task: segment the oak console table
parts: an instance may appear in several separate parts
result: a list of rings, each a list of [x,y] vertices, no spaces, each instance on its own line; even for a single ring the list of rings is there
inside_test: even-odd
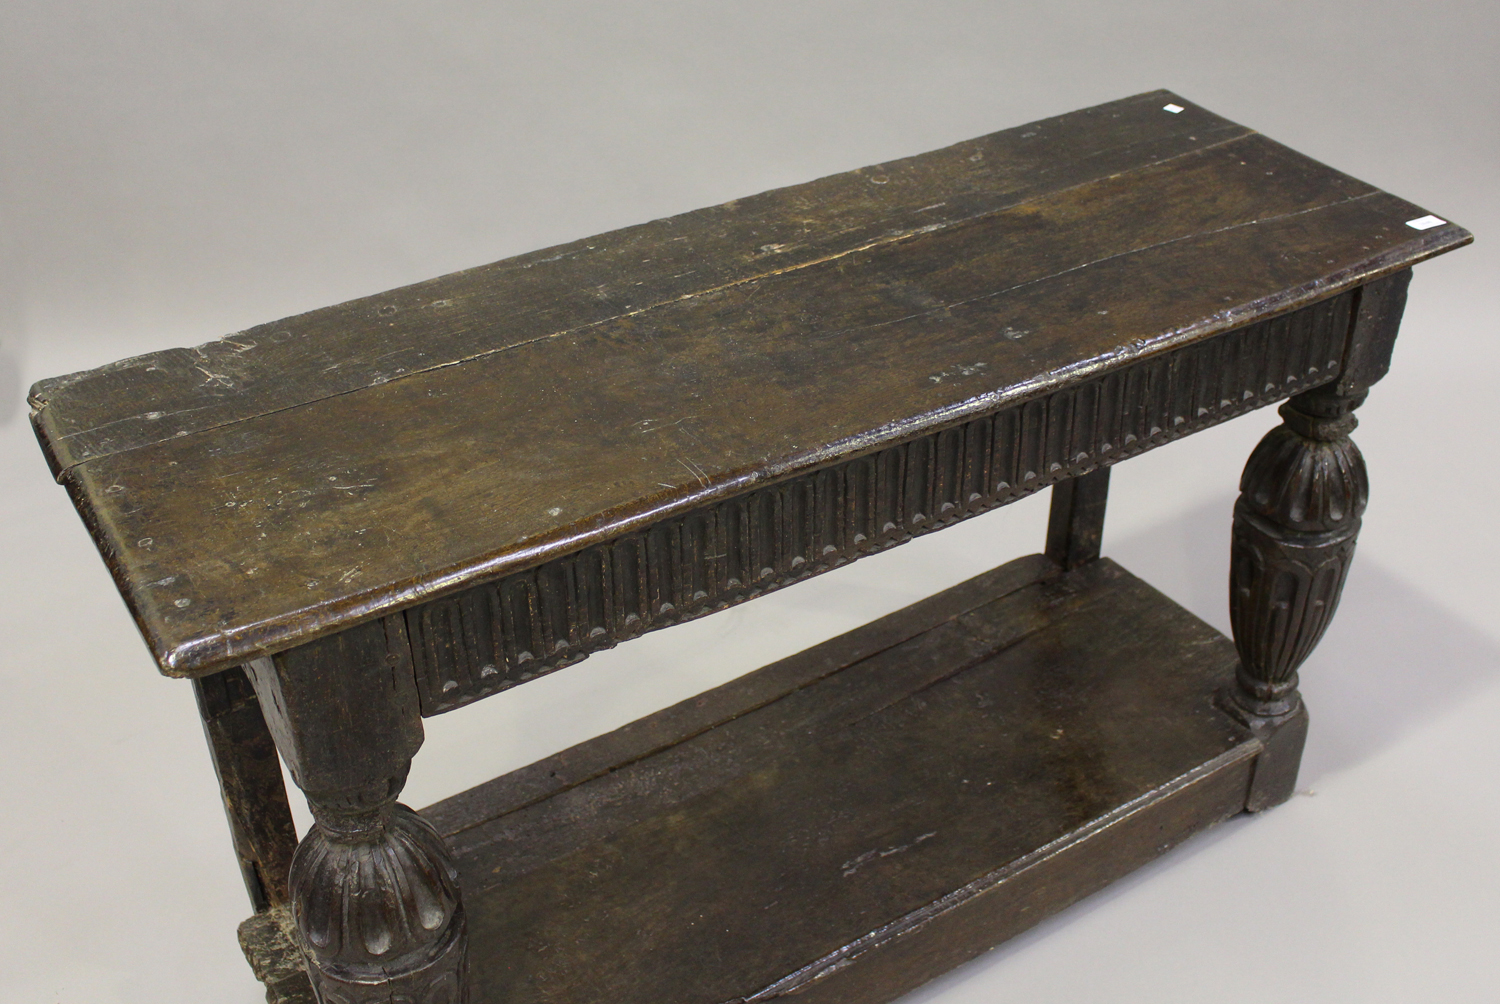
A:
[[[32,392],[34,426],[164,673],[193,680],[253,908],[240,938],[272,1002],[747,1004],[796,993],[805,1002],[885,1002],[1002,941],[1225,817],[1278,804],[1292,792],[1307,723],[1295,674],[1335,611],[1367,496],[1352,412],[1386,371],[1413,264],[1469,242],[1468,232],[1166,92],[1149,93],[891,162],[537,252],[177,349],[39,383]],[[396,801],[429,717],[495,694],[648,631],[707,614],[1051,487],[1046,553],[1014,561],[878,621],[417,813]],[[1281,420],[1250,456],[1232,522],[1232,643],[1099,553],[1110,464],[1282,399]],[[297,843],[276,754],[306,795],[317,824]]]

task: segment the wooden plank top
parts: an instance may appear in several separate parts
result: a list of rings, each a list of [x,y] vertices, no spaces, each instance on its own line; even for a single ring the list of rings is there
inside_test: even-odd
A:
[[[597,236],[256,327],[194,348],[169,350],[38,383],[31,391],[34,427],[60,481],[69,489],[164,673],[200,676],[593,544],[688,509],[1052,391],[1110,368],[1305,305],[1469,242],[1472,236],[1453,223],[1411,228],[1427,211],[1342,174],[1163,90],[1038,122],[932,152]]]

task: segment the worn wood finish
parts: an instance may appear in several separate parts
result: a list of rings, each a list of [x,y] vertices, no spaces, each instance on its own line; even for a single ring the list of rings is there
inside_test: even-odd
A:
[[[1353,412],[1366,398],[1370,386],[1386,374],[1412,274],[1405,269],[1361,289],[1339,380],[1294,396],[1279,409],[1284,422],[1261,439],[1245,467],[1234,512],[1230,604],[1234,637],[1241,658],[1235,686],[1225,706],[1253,728],[1271,752],[1258,767],[1249,807],[1258,810],[1284,801],[1293,791],[1307,726],[1307,714],[1299,694],[1297,670],[1323,636],[1337,608],[1352,559],[1369,489],[1364,460],[1349,435],[1358,424]]]
[[[1412,264],[1470,241],[1468,232],[1174,96],[1157,91],[924,154],[616,232],[34,386],[33,424],[164,672],[193,678],[254,908],[240,939],[275,1004],[449,1004],[603,999],[741,1004],[795,994],[807,1001],[883,1003],[1039,920],[1227,815],[1284,801],[1293,788],[1308,720],[1295,674],[1335,610],[1368,491],[1351,413],[1387,369]],[[427,716],[459,707],[647,631],[721,609],[1055,485],[1046,551],[418,814],[397,802]],[[1232,644],[1099,555],[1110,465],[1283,397],[1282,420],[1250,457],[1233,520]],[[316,822],[295,850],[272,743],[309,801]]]
[[[571,1000],[726,1002],[780,998],[874,1003],[896,996],[1035,923],[1222,818],[1243,810],[1260,740],[1212,705],[1215,690],[1232,682],[1236,657],[1230,642],[1109,561],[1092,562],[1068,574],[1040,555],[1023,559],[720,688],[423,811],[455,849],[472,926],[474,999],[516,1002]]]
[[[1114,463],[1329,379],[1341,367],[1354,299],[1350,293],[1112,371],[1072,388],[726,500],[592,548],[403,612],[425,714],[438,714],[534,678],[641,633],[707,614],[1011,502],[1076,475]]]
[[[1236,700],[1248,714],[1272,719],[1289,715],[1298,705],[1296,670],[1322,637],[1336,609],[1353,554],[1361,518],[1369,493],[1364,461],[1348,435],[1355,422],[1352,409],[1359,401],[1341,396],[1331,384],[1296,397],[1280,408],[1284,422],[1261,439],[1245,468],[1235,512],[1231,578],[1231,616],[1242,663]]]
[[[248,668],[273,736],[294,780],[306,795],[315,823],[295,850],[288,877],[290,909],[310,978],[322,1004],[461,1004],[468,1000],[464,980],[466,925],[455,869],[441,838],[418,814],[396,802],[423,734],[405,638],[378,620],[273,657],[254,660]],[[260,940],[275,930],[264,925],[257,929]]]
[[[287,320],[195,350],[176,350],[37,385],[32,396],[38,433],[98,542],[164,671],[196,676],[613,540],[735,496],[1075,388],[1113,370],[1324,300],[1470,239],[1461,227],[1407,228],[1421,210],[1161,91],[912,158],[765,195]]]
[[[287,877],[297,840],[275,744],[268,730],[253,689],[243,670],[239,667],[192,681],[229,824],[232,841],[251,901],[258,912],[288,903]]]
[[[1194,830],[1242,809],[1258,740],[1211,705],[1215,689],[1231,679],[1236,656],[1227,640],[1109,562],[1096,562],[1065,577],[1047,573],[767,704],[538,802],[493,818],[432,812],[459,858],[474,927],[474,987],[480,999],[522,1001],[592,998],[719,1002],[762,999],[828,984],[830,999],[863,1000],[834,989],[864,963],[925,937],[925,925],[954,910],[968,916],[926,949],[944,959],[937,971],[900,966],[871,999],[886,1000],[1054,912]],[[1114,845],[1114,822],[1139,814],[1162,839]],[[1099,838],[1113,846],[1094,859],[1089,844]],[[1094,863],[1073,869],[1076,854]]]
[[[300,947],[300,938],[288,907],[278,906],[255,914],[240,924],[237,934],[241,948],[256,978],[264,985],[267,1004],[319,1004],[308,976],[308,967]]]
[[[53,409],[40,420],[60,467],[349,392],[621,316],[897,241],[903,241],[1118,174],[1254,134],[1197,106],[1177,117],[1158,114],[1167,92],[1155,92],[1048,119],[915,156],[603,234],[264,325],[191,349],[171,349],[43,382],[36,387]],[[392,355],[374,358],[368,352],[371,327],[377,327]]]
[[[1017,560],[905,608],[899,617],[881,618],[788,659],[756,671],[699,696],[462,793],[422,812],[448,838],[463,841],[470,853],[484,846],[483,836],[474,834],[475,824],[542,801],[616,770],[619,766],[664,751],[755,708],[759,708],[959,616],[993,599],[1055,574],[1057,569],[1042,555]],[[239,927],[240,942],[258,978],[266,985],[268,1004],[315,1004],[289,912],[275,909],[251,918]]]
[[[1047,535],[1046,555],[1061,567],[1072,569],[1097,559],[1100,555],[1109,484],[1109,468],[1105,467],[1090,473],[1059,483],[1053,488]]]

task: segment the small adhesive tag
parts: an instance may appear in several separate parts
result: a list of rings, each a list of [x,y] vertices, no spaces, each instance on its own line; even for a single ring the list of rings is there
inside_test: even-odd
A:
[[[1445,221],[1433,215],[1428,215],[1405,222],[1407,226],[1417,230],[1425,230],[1445,224]]]
[[[1162,107],[1164,111],[1174,114],[1178,114],[1185,110],[1183,106],[1178,105],[1174,103],[1170,103]]]

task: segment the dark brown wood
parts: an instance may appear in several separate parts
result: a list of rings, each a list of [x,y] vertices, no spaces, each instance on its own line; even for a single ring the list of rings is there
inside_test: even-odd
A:
[[[1039,923],[1241,810],[1251,763],[1239,749],[1153,790],[1150,796],[1044,848],[1027,860],[988,876],[963,891],[968,893],[914,918],[894,936],[850,946],[852,950],[797,984],[797,1002],[880,1004],[895,999]],[[836,969],[837,964],[850,957],[856,964]],[[769,1000],[771,995],[759,995],[746,1000]]]
[[[237,849],[256,909],[240,937],[274,1004],[444,1004],[607,999],[742,1004],[796,993],[808,1001],[884,1002],[1045,917],[1227,815],[1277,804],[1292,792],[1308,723],[1295,675],[1336,608],[1367,494],[1352,412],[1387,368],[1413,264],[1471,241],[1468,232],[1165,92],[1153,92],[917,156],[619,231],[34,386],[32,422],[164,673],[194,678]],[[422,721],[651,630],[716,611],[1047,488],[1055,491],[1045,553],[1003,567],[864,628],[417,814],[396,801],[422,737]],[[1230,643],[1099,555],[1110,464],[1284,398],[1283,421],[1251,455],[1234,515]],[[316,822],[295,850],[271,742],[308,798]]]
[[[1367,284],[1360,289],[1348,347],[1338,383],[1338,391],[1341,396],[1351,398],[1365,393],[1388,372],[1392,353],[1403,313],[1413,272],[1408,268]]]
[[[477,824],[536,803],[616,770],[619,766],[668,750],[688,737],[695,736],[869,658],[1000,597],[1056,573],[1055,567],[1042,555],[1017,560],[905,608],[899,617],[881,618],[798,655],[759,670],[692,699],[452,797],[422,813],[439,831],[458,841]],[[274,910],[248,919],[239,929],[240,943],[258,978],[266,985],[269,1004],[315,1004],[289,910]],[[471,835],[475,847],[483,845],[483,836]]]
[[[281,322],[195,350],[176,350],[37,385],[32,396],[38,433],[94,534],[164,671],[192,677],[600,546],[763,488],[1081,389],[1106,375],[1332,298],[1471,239],[1461,227],[1407,228],[1421,210],[1161,91],[912,158],[680,217]],[[1296,389],[1252,387],[1265,403]]]
[[[1319,640],[1336,610],[1369,491],[1364,461],[1348,435],[1355,423],[1352,409],[1358,400],[1340,396],[1331,385],[1298,396],[1280,408],[1284,422],[1260,441],[1247,464],[1235,510],[1231,579],[1231,617],[1242,664],[1237,701],[1247,713],[1273,720],[1290,714],[1298,705],[1296,670]]]
[[[574,1000],[724,1002],[797,995],[799,999],[874,1002],[892,998],[1044,918],[1226,816],[1242,811],[1260,740],[1212,705],[1214,691],[1232,681],[1236,657],[1229,641],[1106,559],[1065,574],[1040,554],[1010,565],[658,714],[423,811],[455,850],[473,930],[471,967],[476,1001]]]
[[[1352,559],[1369,489],[1364,460],[1349,435],[1358,424],[1353,412],[1364,400],[1371,384],[1386,374],[1411,274],[1405,270],[1362,288],[1354,316],[1339,380],[1293,397],[1279,409],[1284,422],[1261,439],[1245,468],[1234,513],[1230,600],[1231,622],[1242,662],[1227,706],[1258,732],[1274,752],[1258,769],[1250,808],[1259,809],[1285,801],[1293,793],[1308,717],[1297,689],[1297,670],[1323,636],[1336,610]]]
[[[422,811],[444,833],[453,834],[469,828],[471,822],[518,809],[610,772],[620,764],[638,760],[730,721],[750,709],[758,708],[908,641],[914,634],[929,631],[987,603],[1056,574],[1057,568],[1041,554],[1015,560],[902,609],[900,617],[882,617],[819,645],[608,733],[447,799]]]
[[[404,612],[425,715],[446,711],[539,676],[638,634],[707,614],[1027,496],[1037,490],[1160,445],[1328,379],[1344,357],[1354,294],[1347,294],[1101,375],[1074,388],[739,496],[602,545]]]
[[[221,792],[233,842],[248,893],[257,912],[288,903],[287,877],[297,840],[275,744],[266,726],[256,695],[242,668],[236,668],[192,681]]]
[[[1046,555],[1063,568],[1071,569],[1099,558],[1108,496],[1109,468],[1103,467],[1087,474],[1059,483],[1053,488],[1046,547]]]
[[[1196,106],[1179,116],[1161,114],[1160,104],[1174,97],[1163,90],[1115,101],[910,157],[603,234],[267,324],[189,349],[171,349],[38,384],[51,410],[41,420],[60,466],[214,428],[517,347],[523,343],[844,256],[867,247],[905,241],[1119,174],[1254,135],[1253,131]],[[389,356],[370,355],[370,330],[378,330]]]
[[[295,851],[289,873],[290,909],[309,976],[322,1004],[384,1004],[405,1000],[427,1004],[460,1004],[468,999],[464,983],[466,924],[454,864],[439,835],[419,815],[396,801],[423,735],[405,639],[379,620],[248,665],[271,731],[293,777],[307,797],[315,822]]]

